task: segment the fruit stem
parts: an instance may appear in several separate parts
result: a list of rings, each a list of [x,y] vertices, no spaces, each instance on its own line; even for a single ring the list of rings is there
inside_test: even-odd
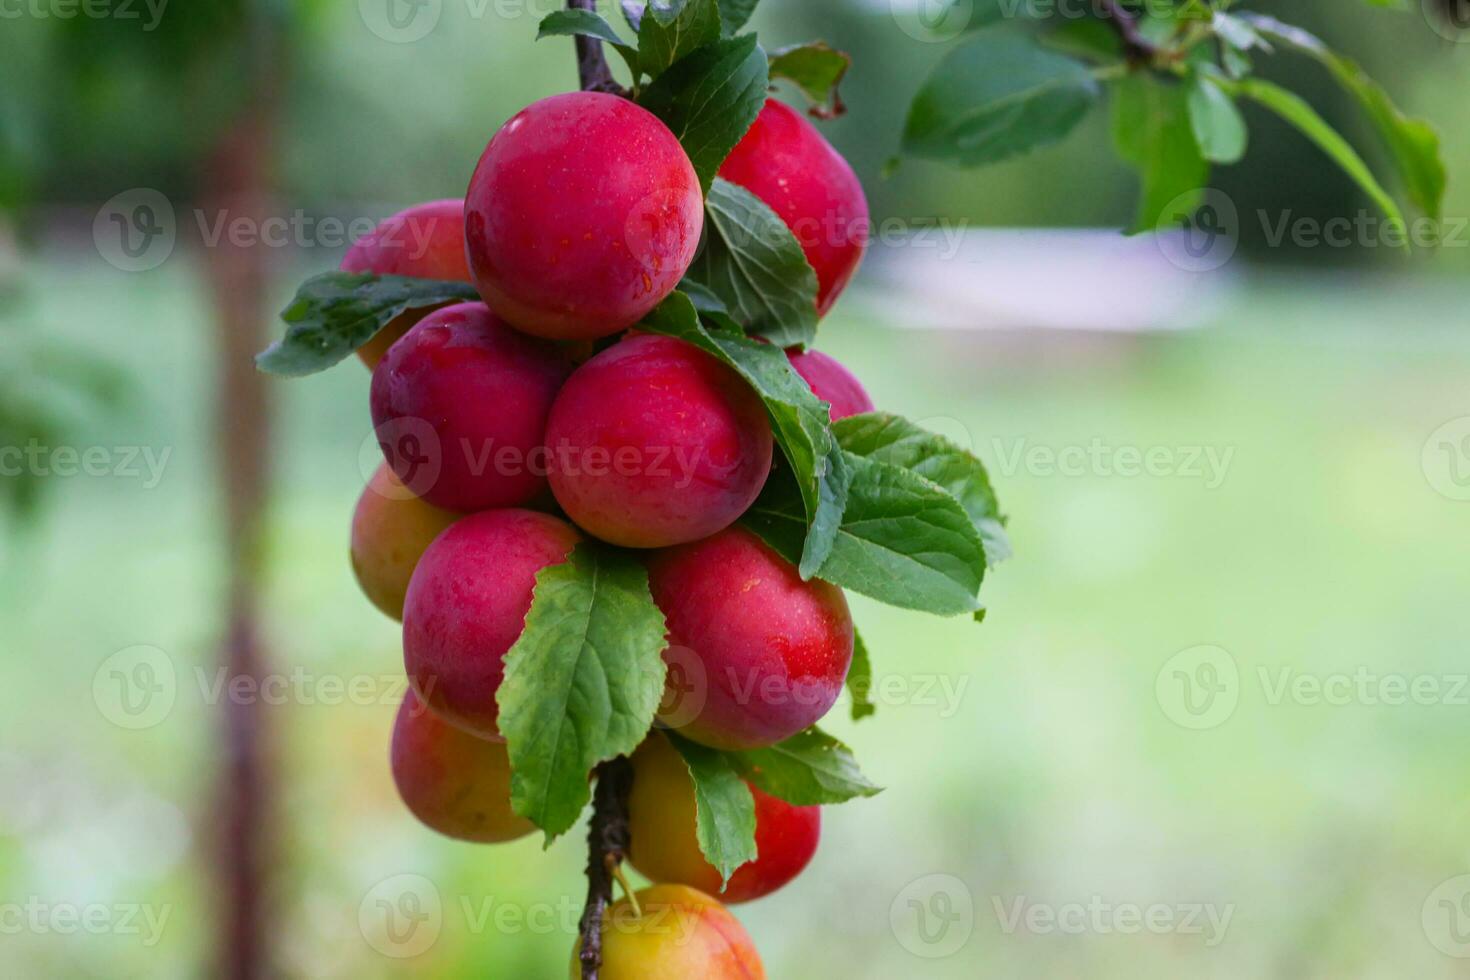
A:
[[[610,872],[621,888],[623,894],[631,906],[635,918],[641,918],[642,913],[640,904],[634,889],[630,885],[620,863],[613,855],[609,854],[605,858]]]
[[[628,814],[628,802],[633,780],[632,765],[626,758],[620,757],[601,764],[595,772],[597,780],[588,837],[589,857],[587,866],[588,896],[579,927],[581,941],[579,955],[583,980],[597,980],[601,964],[603,922],[605,913],[612,900],[614,879],[620,881],[627,892],[620,865],[627,853],[630,836]]]
[[[622,95],[628,94],[614,79],[604,53],[602,42],[595,38],[577,34],[575,41],[581,90],[594,91]],[[596,0],[567,0],[567,9],[596,12]]]

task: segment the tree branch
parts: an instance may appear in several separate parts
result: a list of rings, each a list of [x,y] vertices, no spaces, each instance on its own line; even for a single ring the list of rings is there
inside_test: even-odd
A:
[[[599,765],[588,838],[589,852],[587,869],[588,896],[579,927],[581,974],[583,980],[597,980],[601,964],[603,923],[604,915],[612,900],[614,873],[626,856],[629,844],[628,800],[633,780],[632,765],[626,758],[619,758]]]
[[[625,91],[614,79],[604,53],[602,42],[598,39],[579,34],[575,39],[581,90],[596,91],[619,95],[626,95]],[[567,0],[567,8],[596,12],[596,0]]]
[[[1106,21],[1113,27],[1123,42],[1125,53],[1132,64],[1150,63],[1159,52],[1159,48],[1140,32],[1137,18],[1125,8],[1119,0],[1101,0],[1099,9]]]

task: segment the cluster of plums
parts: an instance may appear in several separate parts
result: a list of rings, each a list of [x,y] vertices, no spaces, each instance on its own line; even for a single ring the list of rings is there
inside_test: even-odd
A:
[[[850,665],[855,636],[843,592],[799,572],[736,521],[757,498],[774,464],[772,427],[760,399],[734,371],[689,343],[631,329],[678,285],[696,256],[704,219],[700,182],[679,141],[661,121],[625,98],[573,92],[539,101],[512,117],[488,143],[464,199],[425,203],[388,219],[349,252],[343,270],[473,282],[484,301],[403,314],[359,352],[372,371],[371,413],[386,459],[359,502],[352,527],[352,564],[369,599],[401,623],[410,690],[397,717],[390,756],[395,781],[408,808],[430,828],[469,842],[506,842],[534,829],[510,810],[508,756],[496,725],[504,656],[523,631],[537,572],[564,560],[584,536],[644,551],[653,597],[667,619],[668,659],[683,682],[698,674],[700,691],[669,691],[660,722],[697,742],[727,751],[768,747],[809,727],[835,703]],[[792,806],[755,789],[758,857],[723,884],[696,844],[694,789],[682,757],[657,730],[633,756],[630,861],[658,886],[640,893],[645,913],[662,905],[694,916],[696,937],[633,927],[608,930],[603,977],[763,976],[748,937],[720,903],[756,899],[791,881],[811,859],[819,838],[820,808]],[[866,244],[867,206],[853,171],[805,118],[772,100],[720,172],[766,202],[795,232],[820,280],[819,311],[825,312],[854,273]],[[791,364],[838,418],[873,408],[859,381],[826,354],[792,351]]]

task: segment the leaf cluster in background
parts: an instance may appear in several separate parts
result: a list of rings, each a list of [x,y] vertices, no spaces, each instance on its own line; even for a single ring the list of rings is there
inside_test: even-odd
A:
[[[1132,231],[1159,228],[1185,219],[1208,185],[1212,166],[1238,163],[1248,150],[1249,132],[1238,103],[1253,102],[1288,122],[1347,174],[1396,228],[1406,227],[1405,209],[1358,151],[1304,99],[1253,74],[1260,58],[1290,52],[1316,59],[1356,101],[1381,140],[1402,197],[1436,226],[1441,216],[1446,180],[1439,139],[1428,123],[1405,116],[1356,63],[1336,53],[1311,33],[1264,15],[1236,10],[1234,0],[1181,0],[1173,5],[1121,3],[1122,19],[1099,4],[1087,19],[1059,16],[1054,5],[1026,0],[959,0],[974,5],[969,24],[976,32],[951,50],[923,84],[911,108],[902,144],[906,155],[971,167],[998,162],[1059,141],[1075,128],[1105,91],[1111,100],[1114,141],[1118,154],[1138,171],[1143,191]],[[1388,0],[1368,0],[1373,7],[1401,6]]]

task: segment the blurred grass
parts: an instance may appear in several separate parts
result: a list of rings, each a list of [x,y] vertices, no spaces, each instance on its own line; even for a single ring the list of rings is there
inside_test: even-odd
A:
[[[993,468],[1018,553],[987,583],[988,622],[939,621],[854,601],[879,677],[919,695],[959,692],[956,704],[886,703],[863,725],[833,720],[886,794],[826,812],[823,847],[809,872],[781,894],[740,910],[774,977],[1451,977],[1458,967],[1425,939],[1420,906],[1437,883],[1468,869],[1461,820],[1470,801],[1463,765],[1464,706],[1272,704],[1258,671],[1463,676],[1467,505],[1435,494],[1420,467],[1420,447],[1443,422],[1467,414],[1463,289],[1398,282],[1256,279],[1210,331],[1158,338],[927,334],[887,330],[850,301],[824,326],[823,345],[866,378],[879,404],[968,439]],[[152,276],[129,276],[53,256],[34,274],[43,322],[59,337],[116,359],[145,385],[137,410],[112,417],[88,436],[95,445],[172,446],[166,477],[155,490],[121,478],[61,480],[45,529],[31,540],[2,538],[7,678],[0,695],[0,901],[144,903],[171,909],[161,944],[146,949],[136,935],[0,935],[0,956],[11,976],[196,976],[209,942],[208,811],[215,751],[207,703],[221,579],[210,466],[210,358],[206,313],[183,255]],[[277,386],[280,439],[267,630],[277,671],[310,679],[367,677],[374,704],[285,703],[270,712],[281,771],[282,888],[272,903],[290,976],[562,977],[582,888],[580,831],[543,852],[537,839],[485,850],[443,841],[416,825],[395,799],[385,749],[401,667],[396,629],[358,595],[346,558],[347,521],[364,477],[359,454],[368,434],[365,373],[347,363],[322,378]],[[1006,932],[1000,911],[1015,903],[1084,903],[1211,904],[1233,915],[1222,943],[1194,934]],[[1192,477],[1058,476],[1002,464],[1017,448],[1087,446],[1096,438],[1110,447],[1206,447],[1234,454],[1218,488]],[[140,643],[166,650],[179,672],[179,700],[163,723],[141,732],[116,728],[93,703],[93,675],[112,652]],[[399,962],[376,953],[358,929],[359,905],[376,882],[403,873],[428,876],[444,901],[443,935],[423,957]],[[1238,710],[1219,728],[1192,732],[1172,723],[1155,698],[1155,676],[1173,653],[1211,643],[1232,653],[1242,678]],[[958,876],[973,894],[976,933],[956,956],[932,961],[910,955],[889,930],[890,907],[908,883],[935,872]],[[516,911],[547,906],[555,923],[477,926],[487,897]]]

